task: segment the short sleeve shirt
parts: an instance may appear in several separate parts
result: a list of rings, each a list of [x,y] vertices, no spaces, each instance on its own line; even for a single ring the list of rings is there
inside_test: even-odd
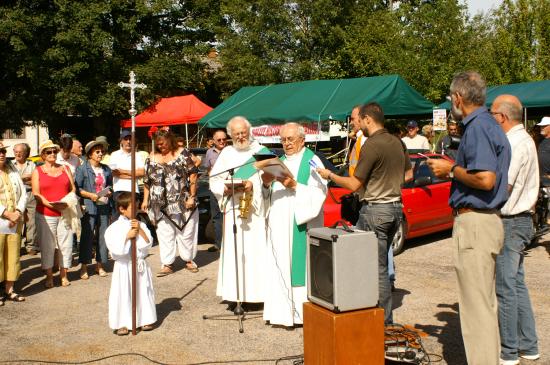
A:
[[[404,181],[404,177],[405,171],[411,169],[411,164],[405,147],[401,140],[390,134],[386,129],[382,129],[370,135],[361,149],[359,160],[355,171],[354,176],[364,182],[364,191],[360,192],[361,200],[370,202],[381,203],[400,201],[401,197],[401,187]]]
[[[113,152],[109,160],[109,165],[111,169],[116,169],[131,170],[131,153],[127,153],[122,150],[118,150]],[[114,175],[113,180],[113,190],[116,192],[120,191],[124,191],[131,192],[131,179],[122,179]],[[136,160],[135,165],[137,170],[145,167],[143,156],[139,153],[135,153]],[[138,191],[138,185],[136,181],[136,191]]]
[[[457,180],[453,180],[451,187],[451,195],[449,201],[450,206],[454,208],[499,209],[504,205],[508,198],[507,185],[508,181],[507,177],[511,156],[511,148],[508,140],[502,129],[485,107],[480,107],[464,119],[464,133],[457,153],[456,164],[464,168],[469,172],[490,171],[496,173],[496,181],[492,190],[486,191],[469,187]]]

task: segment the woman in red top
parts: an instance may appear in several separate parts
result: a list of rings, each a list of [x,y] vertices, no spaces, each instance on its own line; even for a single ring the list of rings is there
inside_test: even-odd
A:
[[[60,273],[61,285],[66,286],[70,285],[67,275],[67,270],[71,267],[72,257],[73,233],[69,224],[62,218],[62,211],[67,208],[67,204],[59,201],[68,194],[75,191],[75,187],[72,174],[67,167],[56,163],[56,157],[60,147],[49,140],[40,145],[40,155],[45,164],[36,168],[32,175],[32,191],[37,200],[36,215],[36,225],[41,248],[42,268],[46,273],[45,288],[53,288],[53,279],[52,268],[54,260],[55,248],[59,250]]]

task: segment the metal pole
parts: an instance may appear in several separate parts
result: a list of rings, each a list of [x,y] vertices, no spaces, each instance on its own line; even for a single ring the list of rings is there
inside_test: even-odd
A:
[[[135,84],[135,74],[132,70],[130,73],[130,84],[119,82],[119,87],[123,88],[126,87],[130,88],[130,108],[129,112],[131,116],[131,120],[132,124],[131,129],[131,204],[131,215],[132,219],[136,219],[136,192],[135,188],[136,184],[135,157],[136,150],[135,131],[135,117],[137,113],[135,106],[135,88],[146,88],[146,85],[142,84]],[[137,335],[136,326],[137,320],[136,316],[137,300],[137,251],[136,238],[132,238],[131,243],[132,271],[132,335]]]

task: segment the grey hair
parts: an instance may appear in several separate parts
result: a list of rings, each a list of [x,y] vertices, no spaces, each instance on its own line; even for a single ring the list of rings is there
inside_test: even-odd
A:
[[[25,143],[17,143],[19,144],[15,144],[13,148],[15,149],[16,146],[23,146],[23,147],[25,151],[25,158],[28,158],[30,156],[31,148],[29,144]]]
[[[302,138],[305,138],[306,134],[305,132],[305,128],[301,124],[294,122],[290,122],[285,124],[280,128],[280,132],[278,133],[281,133],[283,129],[287,127],[292,126],[296,127],[296,128],[298,132],[298,136]]]
[[[485,105],[486,97],[486,83],[482,76],[478,72],[472,71],[457,73],[453,79],[450,88],[451,94],[458,93],[463,99],[466,104],[470,104],[478,106],[482,106]]]
[[[244,122],[249,132],[249,139],[252,140],[251,129],[252,127],[250,123],[245,117],[241,116],[235,116],[229,120],[226,127],[227,133],[233,140],[233,138],[231,130],[234,122]]]
[[[523,117],[523,111],[520,104],[519,105],[504,100],[499,102],[498,106],[499,112],[503,113],[503,114],[507,115],[510,120],[518,123],[522,121]]]

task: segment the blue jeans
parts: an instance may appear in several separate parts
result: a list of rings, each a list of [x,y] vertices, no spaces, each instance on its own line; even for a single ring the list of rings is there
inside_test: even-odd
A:
[[[79,262],[85,264],[90,264],[92,257],[92,250],[94,242],[94,230],[97,225],[98,231],[97,230],[98,237],[98,246],[96,250],[96,262],[106,265],[108,261],[108,252],[105,240],[105,232],[109,224],[109,214],[91,215],[86,213],[81,219],[81,228],[82,226],[81,234],[79,256]]]
[[[498,313],[501,344],[501,359],[506,360],[516,360],[520,354],[534,355],[538,353],[537,337],[533,312],[528,291],[524,279],[524,257],[523,250],[530,241],[533,234],[533,225],[531,216],[527,214],[510,217],[502,217],[505,237],[503,250],[496,258],[496,291],[498,302]]]
[[[223,217],[218,204],[218,201],[215,196],[211,191],[210,194],[210,211],[212,222],[215,232],[215,246],[220,249],[222,242],[222,225]]]
[[[393,323],[391,286],[388,271],[388,252],[391,247],[391,243],[402,220],[402,205],[399,201],[394,203],[380,204],[366,204],[361,208],[357,224],[357,228],[374,232],[378,240],[379,303],[384,310],[385,316],[385,324]]]

